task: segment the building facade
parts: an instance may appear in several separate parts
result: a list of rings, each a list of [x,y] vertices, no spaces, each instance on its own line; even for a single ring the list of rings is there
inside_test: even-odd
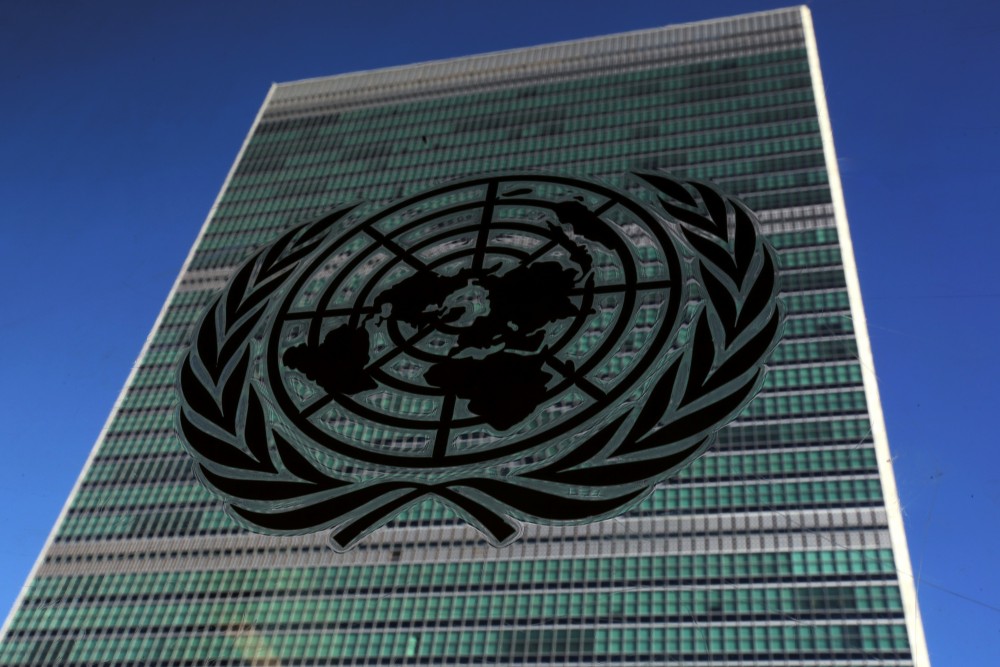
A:
[[[431,63],[276,85],[271,89],[130,379],[3,631],[0,665],[159,665],[524,664],[877,665],[927,667],[928,662],[874,374],[809,11],[792,9]],[[712,180],[755,209],[780,256],[787,323],[762,392],[707,453],[620,518],[578,527],[527,526],[521,540],[498,551],[440,505],[429,502],[411,509],[346,553],[332,551],[324,534],[275,538],[248,532],[223,513],[221,503],[198,483],[175,431],[177,367],[199,316],[241,260],[291,226],[351,200],[387,201],[477,171],[539,169],[585,174],[619,184],[630,169],[661,169],[680,176]]]

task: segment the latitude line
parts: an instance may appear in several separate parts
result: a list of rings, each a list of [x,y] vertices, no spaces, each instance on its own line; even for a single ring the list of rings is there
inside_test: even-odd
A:
[[[455,393],[446,393],[441,408],[441,416],[439,420],[439,426],[435,436],[432,459],[442,459],[446,457],[449,442],[452,419],[453,419],[456,400]]]
[[[545,363],[561,374],[566,378],[571,380],[580,389],[596,400],[603,400],[607,398],[607,393],[602,390],[584,377],[576,375],[575,369],[571,370],[569,364],[556,358],[545,359]]]
[[[473,271],[481,271],[485,257],[486,250],[488,243],[489,231],[492,220],[498,188],[498,182],[494,178],[488,184],[480,222],[480,229],[477,236],[476,245],[473,258],[472,267]]]

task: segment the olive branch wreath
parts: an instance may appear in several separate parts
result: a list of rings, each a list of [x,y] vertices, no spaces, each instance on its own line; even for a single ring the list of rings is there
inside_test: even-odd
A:
[[[607,519],[639,503],[663,479],[710,447],[717,431],[749,403],[764,380],[764,361],[779,339],[784,307],[777,301],[776,251],[762,238],[755,215],[741,202],[700,181],[675,179],[658,172],[638,171],[633,174],[650,187],[665,216],[677,224],[693,255],[694,273],[702,292],[687,344],[675,353],[640,403],[609,422],[595,426],[578,445],[549,461],[525,465],[506,476],[491,474],[424,483],[381,476],[359,482],[320,469],[269,422],[264,405],[250,375],[250,342],[273,294],[279,290],[299,262],[319,248],[353,206],[341,208],[316,221],[292,229],[245,262],[207,310],[197,328],[196,339],[180,365],[178,431],[194,459],[201,482],[224,498],[229,513],[248,528],[273,534],[298,534],[332,527],[331,547],[343,551],[426,495],[434,495],[454,509],[498,547],[516,540],[521,527],[515,518],[540,523],[570,523]]]

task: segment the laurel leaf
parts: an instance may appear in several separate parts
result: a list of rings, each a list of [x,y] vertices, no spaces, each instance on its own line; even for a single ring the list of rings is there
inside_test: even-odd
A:
[[[643,436],[652,430],[663,416],[665,410],[670,404],[681,360],[679,356],[666,370],[653,388],[645,398],[643,408],[636,419],[627,438],[632,439]]]
[[[204,317],[197,337],[196,346],[198,355],[206,367],[214,382],[218,383],[221,372],[221,368],[217,370],[217,358],[218,354],[216,320],[218,302],[215,302],[208,310]]]
[[[310,483],[297,482],[275,479],[249,479],[225,477],[215,473],[201,465],[201,472],[205,479],[221,493],[234,498],[257,501],[271,501],[286,500],[326,490],[323,486]]]
[[[299,247],[294,251],[277,261],[271,269],[272,273],[277,273],[282,272],[294,266],[295,264],[315,250],[320,244],[319,240]]]
[[[658,476],[681,464],[693,455],[707,440],[703,438],[692,445],[658,458],[640,460],[621,463],[606,464],[599,467],[569,471],[560,475],[557,481],[562,484],[581,486],[610,486],[636,482],[649,479],[654,470]],[[657,446],[662,446],[678,441],[671,438],[671,433],[662,433],[663,429],[656,434],[663,435]]]
[[[318,470],[287,441],[276,431],[272,432],[279,457],[286,470],[298,477],[319,484],[330,485],[330,488],[342,486],[349,482],[328,477]]]
[[[708,296],[717,313],[725,331],[725,343],[727,347],[735,336],[734,330],[737,316],[735,300],[730,292],[714,274],[714,273],[703,266],[701,271],[702,281]]]
[[[225,421],[220,407],[211,393],[197,377],[191,365],[190,355],[184,361],[181,368],[181,387],[188,405],[196,412],[215,424],[220,424]]]
[[[610,498],[605,497],[593,499],[567,496],[563,493],[551,493],[513,483],[492,479],[478,478],[452,482],[451,486],[466,486],[492,497],[498,501],[528,516],[555,521],[569,521],[595,517],[626,505],[648,490],[643,488]]]
[[[300,507],[269,512],[259,512],[233,505],[232,510],[245,519],[262,528],[286,533],[302,531],[311,528],[336,522],[338,518],[346,515],[369,503],[384,497],[396,490],[413,488],[412,484],[401,482],[386,482],[366,486],[334,497]]]
[[[486,531],[497,545],[505,543],[517,533],[518,529],[517,525],[508,517],[498,513],[476,501],[453,491],[446,486],[436,486],[433,491],[442,498],[450,502],[470,515],[479,525],[481,529]]]
[[[261,470],[258,462],[238,448],[205,432],[194,425],[183,410],[180,415],[181,430],[187,443],[204,459],[220,465],[247,470]]]
[[[250,267],[259,264],[261,268],[254,282],[257,287],[248,293],[244,290],[239,298],[238,305],[234,306],[228,301],[233,298],[233,290],[227,291],[227,307],[233,310],[228,317],[227,324],[231,324],[237,322],[258,306],[282,284],[281,275],[290,271],[290,266],[278,272],[268,265],[278,257],[272,255],[273,247],[262,260],[260,253],[245,266]],[[286,244],[293,234],[286,234],[276,245]]]
[[[737,271],[733,276],[738,289],[742,290],[745,278],[757,249],[757,239],[758,235],[754,223],[744,209],[738,205],[734,205],[735,217],[734,250],[735,264]]]
[[[715,359],[715,349],[707,315],[707,311],[703,309],[699,314],[691,347],[690,357],[691,361],[688,374],[688,383],[680,407],[684,406],[700,397],[704,392],[699,391],[712,367]]]
[[[712,391],[739,377],[755,364],[761,361],[768,348],[776,341],[781,320],[781,313],[776,309],[767,323],[759,332],[731,355],[712,375],[705,383],[701,389],[706,393]]]
[[[348,524],[337,529],[331,536],[331,540],[343,549],[348,548],[373,526],[391,519],[397,514],[426,494],[426,489],[421,488],[397,498],[386,501],[364,515],[353,520]]]
[[[652,185],[663,193],[689,206],[697,208],[698,206],[694,198],[681,183],[665,176],[648,172],[633,172],[638,176]]]
[[[694,181],[691,184],[697,189],[703,200],[715,225],[715,234],[725,241],[728,241],[728,215],[726,201],[719,193],[712,188],[702,183]]]
[[[268,248],[261,263],[261,275],[267,276],[271,274],[274,262],[278,259],[301,228],[302,226],[295,228],[284,234]]]
[[[763,264],[757,278],[746,299],[736,323],[737,332],[742,332],[750,323],[754,319],[764,311],[771,302],[775,286],[774,269],[771,252],[765,252]]]
[[[226,327],[237,321],[241,309],[242,301],[247,289],[251,276],[256,265],[255,261],[249,261],[241,268],[237,272],[231,280],[227,289],[226,306]]]
[[[281,283],[281,281],[275,281],[262,287],[259,287],[247,297],[239,307],[236,314],[237,319],[242,318],[256,307],[266,298],[271,295],[274,291]]]
[[[277,472],[269,454],[267,436],[268,428],[263,409],[256,391],[251,387],[248,393],[247,412],[244,423],[243,439],[251,453],[260,463],[262,467],[270,472]],[[249,354],[244,354],[241,364],[244,360],[248,361]],[[237,384],[231,379],[229,386]]]
[[[658,198],[665,210],[681,221],[692,225],[706,232],[717,236],[718,235],[713,222],[701,215],[680,207],[671,204],[661,197]]]
[[[717,266],[733,279],[735,283],[739,283],[737,268],[730,253],[718,245],[714,242],[699,235],[686,228],[682,228],[683,235],[693,247],[713,264]]]
[[[215,370],[220,376],[230,359],[240,347],[246,345],[246,341],[251,331],[257,324],[265,310],[260,310],[248,317],[233,331],[227,334],[227,338],[221,349]],[[218,382],[217,376],[213,373],[213,378]]]
[[[591,460],[607,445],[618,430],[630,412],[626,412],[605,425],[592,436],[549,465],[521,474],[526,477],[551,481],[555,481],[561,472]]]
[[[245,350],[243,355],[234,368],[228,379],[223,387],[221,399],[222,415],[223,419],[216,423],[230,433],[236,436],[236,419],[240,398],[242,394],[249,362],[249,350]]]
[[[759,370],[748,382],[727,396],[701,409],[691,413],[667,425],[643,439],[636,441],[628,441],[620,450],[620,454],[628,454],[651,449],[692,437],[712,429],[714,425],[721,423],[728,414],[739,407],[753,389],[761,373]]]

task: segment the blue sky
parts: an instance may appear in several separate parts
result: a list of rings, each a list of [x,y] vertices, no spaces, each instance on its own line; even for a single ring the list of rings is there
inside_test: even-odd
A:
[[[176,2],[6,2],[0,9],[0,328],[0,452],[0,527],[0,615],[11,606],[123,384],[271,82],[354,71],[782,7],[769,2],[536,2],[210,3]],[[995,340],[1000,322],[1000,263],[996,263],[1000,132],[1000,8],[989,2],[868,2],[845,0],[811,2],[874,353],[931,657],[937,665],[991,664],[1000,643],[1000,573],[995,565],[1000,541],[1000,457],[994,420],[1000,396],[1000,356]]]

